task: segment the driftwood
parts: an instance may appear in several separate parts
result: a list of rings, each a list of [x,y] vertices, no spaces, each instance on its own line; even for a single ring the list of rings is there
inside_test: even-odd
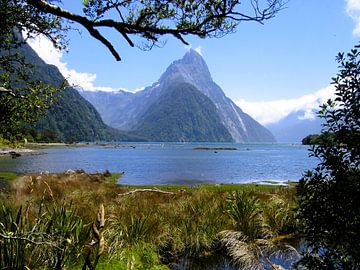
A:
[[[239,148],[231,147],[196,147],[191,149],[195,150],[239,150]]]
[[[119,194],[117,195],[122,196],[124,196],[131,195],[135,193],[142,192],[153,192],[162,194],[171,195],[176,195],[174,194],[176,193],[172,192],[163,191],[159,189],[136,189],[125,193]]]
[[[100,204],[99,210],[98,211],[97,218],[96,222],[92,223],[92,226],[93,238],[84,248],[85,261],[82,270],[86,270],[88,268],[91,270],[96,269],[100,256],[103,254],[105,247],[105,240],[103,235],[103,231],[105,226],[105,209],[103,204]]]

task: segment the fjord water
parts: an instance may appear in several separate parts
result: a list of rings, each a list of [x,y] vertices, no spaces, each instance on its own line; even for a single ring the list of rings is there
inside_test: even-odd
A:
[[[0,171],[11,171],[22,173],[47,171],[52,172],[60,172],[70,169],[82,169],[88,172],[99,172],[107,170],[114,172],[126,172],[120,180],[121,184],[144,185],[162,185],[212,183],[240,183],[264,181],[278,181],[299,180],[304,172],[315,167],[317,160],[308,157],[308,147],[299,145],[279,144],[266,144],[192,143],[131,143],[118,145],[78,147],[68,147],[43,149],[44,155],[24,156],[17,159],[0,159]],[[195,147],[235,147],[239,150],[194,150]]]

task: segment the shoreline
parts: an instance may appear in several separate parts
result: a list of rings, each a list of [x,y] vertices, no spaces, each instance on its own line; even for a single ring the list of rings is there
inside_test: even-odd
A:
[[[0,157],[10,157],[15,158],[19,157],[23,155],[40,155],[45,154],[45,153],[33,150],[34,149],[26,148],[15,148],[4,147],[0,148]]]
[[[170,182],[169,184],[160,184],[156,183],[152,184],[137,184],[121,183],[121,178],[126,172],[110,172],[106,170],[102,171],[91,172],[87,172],[81,169],[69,169],[59,172],[50,172],[46,170],[38,172],[19,173],[12,171],[0,171],[0,173],[13,173],[19,177],[35,175],[48,175],[69,174],[73,174],[82,173],[88,175],[108,174],[113,176],[112,178],[112,182],[120,186],[133,187],[165,187],[163,188],[172,187],[197,187],[204,186],[223,187],[227,186],[231,187],[240,186],[244,186],[248,185],[253,186],[284,187],[291,187],[296,185],[298,181],[290,180],[261,180],[247,181],[239,183],[204,182],[199,183],[195,182],[191,182],[187,183],[186,182],[175,184]],[[30,150],[29,148],[25,150]],[[29,153],[28,151],[24,153]],[[46,154],[45,152],[41,154]]]

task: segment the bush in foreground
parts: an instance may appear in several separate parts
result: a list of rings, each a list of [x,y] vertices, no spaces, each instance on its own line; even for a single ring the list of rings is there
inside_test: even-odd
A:
[[[308,245],[308,249],[299,263],[299,267],[304,267],[308,269],[360,269],[360,263],[360,144],[360,51],[356,48],[346,55],[341,52],[337,58],[340,70],[333,81],[336,91],[336,97],[334,101],[330,100],[322,106],[319,116],[325,121],[322,132],[322,143],[312,147],[311,155],[318,158],[320,162],[316,169],[308,172],[298,185],[299,203],[298,217],[302,220],[304,237]]]

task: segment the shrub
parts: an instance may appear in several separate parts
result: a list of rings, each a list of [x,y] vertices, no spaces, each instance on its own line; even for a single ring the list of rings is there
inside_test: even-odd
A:
[[[325,122],[321,134],[331,134],[331,136],[323,136],[322,144],[313,146],[310,155],[316,157],[321,161],[314,171],[308,171],[298,185],[299,204],[298,215],[303,225],[303,233],[308,245],[308,249],[299,263],[298,267],[304,267],[308,269],[360,269],[360,263],[360,165],[360,93],[359,89],[360,81],[360,51],[356,48],[347,54],[339,53],[337,60],[339,64],[340,71],[333,80],[336,97],[334,101],[330,100],[322,106],[319,115]]]

